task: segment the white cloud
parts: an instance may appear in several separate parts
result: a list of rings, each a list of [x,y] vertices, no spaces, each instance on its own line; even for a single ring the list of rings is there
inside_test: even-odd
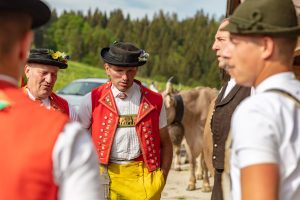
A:
[[[90,8],[94,9],[97,8],[102,11],[108,13],[113,10],[118,8],[122,10],[125,15],[130,14],[131,18],[139,18],[143,17],[147,14],[149,18],[152,18],[154,14],[159,12],[159,10],[163,10],[165,12],[173,13],[177,13],[180,20],[187,17],[192,17],[198,10],[203,9],[203,11],[211,16],[219,17],[225,14],[225,10],[226,2],[225,0],[46,0],[50,7],[56,9],[60,13],[64,10],[81,10],[85,12]]]

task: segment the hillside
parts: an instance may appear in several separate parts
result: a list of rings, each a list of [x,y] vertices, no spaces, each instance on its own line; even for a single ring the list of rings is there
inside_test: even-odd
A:
[[[69,65],[67,69],[59,71],[57,80],[55,85],[54,90],[55,91],[59,90],[67,84],[76,79],[83,78],[95,78],[93,77],[100,78],[107,78],[105,71],[102,67],[95,67],[85,64],[72,61],[67,62]],[[149,78],[144,78],[138,77],[136,78],[149,85],[150,85],[152,81],[154,81],[160,91],[164,90],[165,84],[165,82],[156,81]],[[180,85],[176,87],[182,89],[185,88],[189,88],[188,86],[184,86]]]
[[[67,69],[63,70],[63,69],[59,71],[57,81],[55,85],[54,91],[61,89],[63,87],[70,82],[76,79],[83,78],[90,78],[94,77],[101,78],[106,78],[106,75],[104,69],[100,68],[93,67],[86,64],[79,63],[77,62],[69,61],[68,64],[69,65]]]

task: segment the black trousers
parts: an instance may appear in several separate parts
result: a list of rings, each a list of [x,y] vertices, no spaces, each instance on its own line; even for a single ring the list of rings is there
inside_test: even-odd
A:
[[[223,200],[222,182],[222,174],[224,170],[222,169],[215,169],[214,182],[213,188],[212,191],[211,200]]]

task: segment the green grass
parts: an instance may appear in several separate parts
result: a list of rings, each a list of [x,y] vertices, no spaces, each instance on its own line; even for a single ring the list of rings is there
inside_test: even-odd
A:
[[[68,62],[69,65],[67,69],[63,69],[59,71],[58,76],[54,89],[54,91],[56,91],[60,89],[66,85],[67,84],[76,79],[83,78],[105,78],[107,77],[105,72],[103,68],[98,67],[98,68],[90,66],[89,65],[71,61]]]
[[[69,65],[67,69],[62,69],[59,71],[57,80],[54,88],[54,92],[60,89],[72,81],[77,79],[84,78],[107,78],[105,71],[102,67],[93,67],[89,65],[72,61],[69,61],[68,64]],[[159,91],[163,91],[165,88],[166,82],[162,82],[153,80],[149,78],[144,78],[137,76],[137,79],[149,85],[150,85],[152,81],[154,81]],[[191,87],[182,85],[176,86],[175,84],[175,88],[180,89],[188,89]]]

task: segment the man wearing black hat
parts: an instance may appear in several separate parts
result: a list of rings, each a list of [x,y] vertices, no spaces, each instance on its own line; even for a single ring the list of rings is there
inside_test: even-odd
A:
[[[100,172],[103,177],[109,175],[110,180],[109,189],[110,199],[160,199],[161,194],[169,171],[172,160],[172,146],[167,129],[166,114],[161,95],[145,87],[138,81],[134,79],[137,73],[138,67],[145,64],[149,55],[143,50],[138,48],[131,43],[117,42],[110,46],[101,50],[101,56],[105,62],[104,66],[107,74],[110,78],[110,81],[96,89],[86,96],[79,110],[79,118],[85,128],[91,128],[92,138],[97,149],[100,165]]]
[[[75,110],[70,106],[66,100],[62,98],[57,95],[52,91],[56,81],[59,69],[66,69],[68,66],[68,62],[69,56],[64,53],[58,51],[54,51],[49,49],[31,49],[29,57],[27,64],[25,66],[25,74],[28,80],[24,90],[30,99],[35,101],[39,101],[44,106],[48,109],[51,109],[59,111],[68,115],[73,121],[77,121],[77,114]]]
[[[299,166],[300,156],[300,83],[291,70],[294,51],[296,45],[297,37],[300,33],[300,29],[297,25],[297,19],[294,6],[291,0],[245,0],[235,11],[229,19],[229,24],[223,29],[230,32],[231,41],[223,53],[228,59],[228,71],[238,84],[255,87],[255,93],[241,103],[236,110],[233,116],[231,127],[233,139],[231,161],[232,195],[234,200],[261,199],[300,200],[300,170]]]
[[[31,29],[36,28],[46,23],[49,19],[51,14],[49,8],[42,2],[38,0],[0,0],[0,22],[1,26],[0,33],[0,144],[1,148],[0,153],[0,200],[21,200],[44,199],[50,200],[59,199],[65,200],[70,199],[84,200],[91,199],[96,200],[100,196],[99,189],[100,187],[96,153],[94,153],[92,143],[88,135],[85,131],[79,124],[74,122],[70,123],[67,116],[58,112],[50,111],[40,106],[28,99],[22,90],[17,87],[23,67],[25,65],[33,34]]]

